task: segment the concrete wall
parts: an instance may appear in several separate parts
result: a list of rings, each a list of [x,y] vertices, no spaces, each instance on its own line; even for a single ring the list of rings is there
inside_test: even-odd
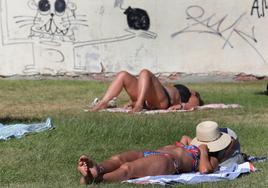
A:
[[[102,72],[117,72],[121,70],[127,70],[135,74],[145,67],[155,72],[207,73],[216,71],[237,73],[241,72],[259,75],[268,75],[268,1],[262,0],[134,0],[0,0],[0,75],[9,76],[9,75],[58,74],[80,74]]]

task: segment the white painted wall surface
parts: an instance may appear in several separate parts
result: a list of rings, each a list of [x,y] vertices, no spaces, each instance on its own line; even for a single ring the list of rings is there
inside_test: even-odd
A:
[[[50,7],[46,6],[45,0],[0,0],[0,74],[5,76],[16,75],[50,74],[54,75],[61,74],[76,74],[93,73],[102,71],[109,72],[117,72],[121,70],[126,70],[136,74],[143,68],[147,68],[154,72],[210,73],[215,71],[237,73],[241,72],[258,75],[268,75],[268,1],[262,0],[134,0],[48,0]],[[150,18],[149,30],[137,30],[129,28],[124,12],[129,6],[145,10]],[[59,11],[55,10],[58,6]],[[39,9],[43,7],[44,11]]]

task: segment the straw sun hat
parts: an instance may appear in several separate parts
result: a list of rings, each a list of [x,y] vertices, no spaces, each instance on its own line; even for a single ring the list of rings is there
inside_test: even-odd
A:
[[[195,145],[198,146],[202,144],[206,144],[209,150],[209,152],[216,152],[221,150],[227,147],[231,142],[231,136],[228,135],[228,134],[221,132],[217,123],[213,121],[206,121],[199,123],[196,128],[196,137],[192,140],[191,145]]]

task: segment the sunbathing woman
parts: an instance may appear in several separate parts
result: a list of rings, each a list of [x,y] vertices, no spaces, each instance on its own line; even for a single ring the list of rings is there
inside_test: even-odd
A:
[[[201,155],[199,167],[199,171],[203,173],[209,173],[215,171],[219,165],[226,166],[231,165],[227,163],[241,163],[245,161],[241,153],[240,148],[240,144],[236,134],[232,130],[228,128],[218,128],[218,124],[213,121],[204,121],[197,125],[196,130],[196,137],[193,139],[187,136],[183,136],[182,139],[183,143],[188,144],[199,146],[200,151]]]
[[[197,138],[193,139],[192,143],[196,143],[198,147],[194,145],[188,145],[191,140],[188,136],[183,136],[180,141],[172,145],[165,146],[154,151],[150,150],[138,151],[129,151],[111,157],[110,159],[106,160],[99,164],[94,163],[89,157],[83,155],[79,158],[78,165],[78,170],[81,174],[80,184],[88,184],[94,182],[111,182],[120,181],[147,176],[162,175],[169,175],[187,172],[194,172],[198,171],[202,173],[209,173],[215,171],[218,167],[218,163],[228,158],[229,154],[233,152],[234,149],[233,140],[228,134],[220,132],[217,123],[203,122],[197,126]],[[204,145],[204,140],[206,141]]]
[[[138,78],[124,71],[118,73],[115,79],[111,84],[106,92],[104,96],[101,100],[96,106],[91,109],[91,111],[97,111],[106,108],[109,101],[115,97],[119,95],[123,88],[124,88],[129,96],[131,101],[128,107],[131,107],[133,112],[140,112],[143,108],[148,109],[173,109],[171,110],[184,109],[186,110],[203,104],[200,95],[196,91],[191,91],[185,86],[180,84],[172,86],[163,86],[157,78],[149,70],[143,69],[140,73]]]

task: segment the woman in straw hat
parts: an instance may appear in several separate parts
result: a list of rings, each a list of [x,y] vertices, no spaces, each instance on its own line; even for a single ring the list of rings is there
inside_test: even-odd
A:
[[[152,109],[168,109],[175,110],[182,109],[187,110],[200,105],[204,105],[198,92],[190,90],[185,86],[180,84],[174,85],[168,85],[166,86],[162,85],[158,79],[153,73],[146,69],[143,69],[139,74],[138,78],[125,71],[119,72],[109,87],[104,96],[104,97],[90,110],[94,112],[103,109],[107,108],[109,101],[116,97],[120,94],[123,89],[125,89],[131,100],[129,104],[124,107],[131,108],[133,112],[138,112],[143,110],[143,108],[151,110]]]
[[[226,158],[229,154],[233,152],[233,147],[235,143],[232,138],[228,134],[220,132],[220,131],[216,122],[205,121],[199,124],[196,129],[196,135],[197,137],[192,140],[187,136],[183,136],[180,141],[172,145],[168,145],[153,151],[154,150],[133,151],[129,151],[113,156],[109,159],[97,164],[91,160],[88,156],[84,155],[80,156],[78,163],[78,170],[81,175],[80,184],[88,184],[94,182],[109,182],[120,181],[147,176],[164,175],[169,175],[188,172],[198,171],[202,173],[210,173],[217,169],[219,163]]]
[[[213,121],[204,121],[197,125],[196,130],[196,136],[193,140],[186,136],[183,137],[185,143],[193,145],[198,146],[200,152],[199,171],[203,173],[209,173],[214,171],[218,168],[219,164],[233,157],[237,157],[234,162],[243,161],[242,157],[240,158],[240,144],[235,133],[231,129],[227,128],[219,128],[217,123]]]

